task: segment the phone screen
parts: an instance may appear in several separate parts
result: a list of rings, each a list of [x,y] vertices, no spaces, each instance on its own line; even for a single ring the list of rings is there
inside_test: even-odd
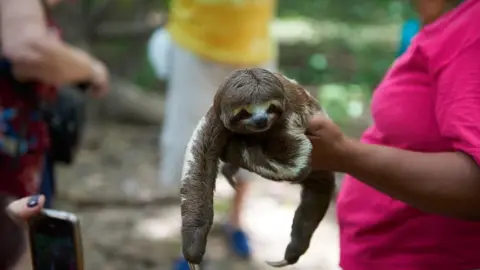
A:
[[[75,241],[75,229],[73,223],[65,220],[57,219],[45,216],[41,216],[30,227],[30,236],[33,266],[35,270],[82,270],[77,268],[77,255]]]

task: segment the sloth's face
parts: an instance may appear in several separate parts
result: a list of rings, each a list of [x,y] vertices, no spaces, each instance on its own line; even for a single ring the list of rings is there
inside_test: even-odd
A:
[[[270,129],[282,116],[286,110],[286,99],[285,90],[280,80],[272,73],[267,70],[257,68],[239,70],[232,72],[220,87],[215,99],[216,106],[219,110],[220,117],[226,128],[236,133],[248,134],[264,132]]]
[[[279,100],[271,100],[264,102],[244,105],[233,108],[230,113],[226,125],[226,127],[235,132],[247,134],[250,133],[257,133],[266,131],[271,128],[274,123],[280,118],[283,112],[283,102]]]

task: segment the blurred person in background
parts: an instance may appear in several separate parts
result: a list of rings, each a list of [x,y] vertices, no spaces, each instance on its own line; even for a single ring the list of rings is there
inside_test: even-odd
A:
[[[415,0],[411,1],[420,16],[421,28],[405,52],[395,61],[374,93],[371,104],[374,124],[366,130],[360,141],[346,137],[332,121],[321,116],[313,117],[310,124],[311,141],[313,145],[312,166],[317,169],[334,171],[346,173],[337,201],[337,214],[340,231],[340,265],[343,270],[467,270],[480,269],[480,40],[480,0]]]
[[[166,74],[161,70],[168,70],[168,86],[165,105],[165,117],[160,140],[160,181],[167,191],[179,195],[179,190],[184,156],[187,144],[197,124],[209,108],[218,87],[225,77],[235,69],[253,67],[261,67],[271,70],[276,70],[276,45],[270,34],[270,26],[276,11],[276,0],[245,0],[241,1],[229,0],[216,1],[182,0],[171,0],[169,21],[166,28],[167,32],[156,31],[149,43],[150,60],[158,75]],[[247,259],[251,254],[247,236],[241,226],[241,210],[247,188],[247,182],[256,176],[245,170],[241,170],[235,177],[238,183],[237,190],[234,196],[231,215],[224,228],[234,253]],[[158,63],[162,60],[154,44],[163,44],[171,37],[171,46],[163,45],[169,52],[161,55],[168,55],[171,62],[167,64]],[[188,269],[187,261],[179,259],[174,269]]]
[[[44,162],[44,157],[49,145],[47,126],[43,120],[40,111],[43,102],[55,101],[58,86],[84,82],[92,85],[94,95],[101,96],[108,91],[109,83],[108,72],[104,64],[87,53],[61,41],[57,31],[53,31],[48,25],[44,6],[58,2],[60,0],[47,0],[43,2],[39,0],[1,0],[0,5],[1,41],[2,58],[0,62],[0,86],[2,90],[0,94],[0,113],[2,117],[0,124],[0,173],[2,180],[0,184],[0,191],[16,198],[27,196],[39,192],[42,169]]]
[[[89,82],[75,85],[62,85],[57,88],[57,94],[54,102],[50,102],[45,105],[42,111],[44,119],[48,127],[50,143],[46,153],[41,180],[40,192],[46,197],[45,208],[52,208],[56,191],[56,179],[55,164],[60,163],[70,165],[73,163],[74,156],[79,142],[79,137],[83,127],[85,101],[81,95],[75,95],[74,90],[79,92],[87,89]],[[62,32],[59,26],[55,23],[51,14],[51,9],[65,1],[61,0],[42,0],[43,6],[48,24],[47,25],[50,31],[57,34],[58,38],[62,38]],[[69,0],[70,4],[75,1]]]
[[[397,57],[401,56],[407,49],[409,46],[413,37],[417,34],[421,27],[420,20],[415,18],[411,18],[411,19],[406,20],[402,26],[400,40],[399,50],[397,54]]]

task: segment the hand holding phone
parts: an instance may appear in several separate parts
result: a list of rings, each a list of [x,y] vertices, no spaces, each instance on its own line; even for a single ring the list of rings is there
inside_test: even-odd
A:
[[[30,248],[31,250],[33,270],[84,270],[83,259],[83,249],[81,241],[80,226],[78,219],[74,214],[62,211],[48,209],[44,209],[41,214],[32,218],[28,223],[29,227]]]

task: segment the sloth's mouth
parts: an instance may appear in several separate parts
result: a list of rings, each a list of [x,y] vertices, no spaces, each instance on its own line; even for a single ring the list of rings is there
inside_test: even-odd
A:
[[[245,130],[249,133],[259,133],[264,132],[270,129],[274,124],[280,116],[280,115],[273,113],[267,114],[263,113],[263,114],[254,115],[248,119],[245,123]]]
[[[270,128],[269,124],[267,127],[261,128],[252,127],[250,130],[251,132],[258,133],[266,131]]]
[[[248,129],[252,132],[257,133],[266,131],[270,129],[275,120],[276,119],[270,119],[264,123],[262,123],[252,124],[248,125]]]

